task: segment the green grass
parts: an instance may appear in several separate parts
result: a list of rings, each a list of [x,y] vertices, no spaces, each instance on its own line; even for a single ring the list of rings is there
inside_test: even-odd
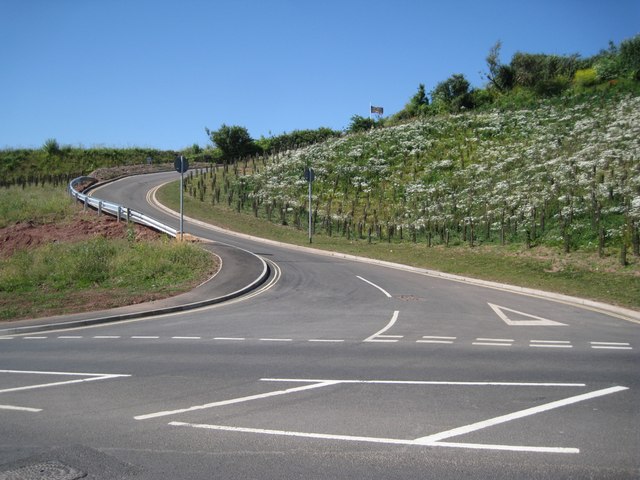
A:
[[[341,236],[316,235],[313,239],[313,247],[461,275],[586,298],[636,309],[640,309],[640,260],[630,256],[631,265],[623,268],[618,265],[617,251],[612,250],[606,258],[600,259],[594,251],[582,251],[564,255],[559,249],[543,248],[527,249],[520,245],[470,247],[466,246],[445,247],[441,246],[429,248],[425,243],[397,242],[375,242],[370,244],[365,240],[349,240]],[[214,206],[185,195],[185,215],[193,217],[230,230],[297,245],[309,245],[307,230],[277,225],[249,214],[243,214],[219,204]],[[158,193],[158,200],[174,210],[179,210],[179,182],[165,185]]]
[[[130,238],[108,239],[102,237],[70,242],[57,242],[35,248],[18,251],[7,257],[0,256],[0,320],[37,317],[108,308],[162,298],[187,291],[197,285],[215,270],[217,263],[209,253],[194,245],[168,240],[136,241]],[[0,228],[19,221],[30,221],[36,223],[71,223],[76,215],[81,215],[80,208],[72,203],[63,188],[41,187],[0,189]]]
[[[74,208],[69,196],[65,192],[64,188],[47,185],[26,187],[13,186],[8,188],[0,188],[0,229],[17,222],[31,221],[39,224],[55,222],[67,217],[73,212]]]
[[[185,291],[199,283],[212,269],[212,258],[207,252],[193,245],[178,243],[170,240],[149,242],[132,242],[124,239],[112,240],[98,237],[90,240],[70,243],[54,243],[31,250],[18,252],[6,259],[0,260],[0,319],[25,318],[42,315],[60,314],[78,310],[84,304],[97,309],[171,296]]]

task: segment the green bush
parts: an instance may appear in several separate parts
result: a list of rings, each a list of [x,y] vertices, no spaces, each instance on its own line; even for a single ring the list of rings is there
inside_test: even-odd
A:
[[[583,87],[587,87],[595,85],[597,82],[597,71],[593,68],[586,69],[582,69],[575,72],[574,78],[574,82],[576,86]]]

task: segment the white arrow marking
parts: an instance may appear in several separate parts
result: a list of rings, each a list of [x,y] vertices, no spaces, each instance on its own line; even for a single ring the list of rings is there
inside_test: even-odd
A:
[[[567,326],[566,324],[525,313],[504,307],[489,303],[488,304],[499,317],[509,326]],[[534,319],[535,320],[511,320],[504,312],[506,311],[511,312],[517,314],[517,315]]]

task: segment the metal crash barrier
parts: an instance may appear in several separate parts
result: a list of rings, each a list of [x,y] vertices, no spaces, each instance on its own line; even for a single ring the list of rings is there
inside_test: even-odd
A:
[[[177,234],[177,230],[135,210],[124,206],[96,198],[83,193],[77,190],[78,186],[84,184],[97,182],[93,177],[82,176],[71,180],[68,187],[70,195],[74,197],[77,201],[81,202],[87,207],[91,207],[97,210],[99,214],[104,213],[112,215],[118,219],[125,219],[129,222],[133,222],[147,226],[175,238]]]

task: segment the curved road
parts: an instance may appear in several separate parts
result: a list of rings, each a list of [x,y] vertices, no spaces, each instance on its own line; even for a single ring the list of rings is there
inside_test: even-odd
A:
[[[243,299],[198,310],[88,328],[0,338],[0,472],[24,472],[42,465],[90,474],[87,478],[198,479],[229,478],[370,478],[640,478],[640,358],[640,324],[625,319],[568,304],[252,241],[184,222],[186,232],[253,251],[272,263],[275,275],[269,289]],[[93,195],[133,207],[176,226],[179,221],[147,203],[148,192],[163,182],[179,178],[176,173],[127,178],[101,188]]]

